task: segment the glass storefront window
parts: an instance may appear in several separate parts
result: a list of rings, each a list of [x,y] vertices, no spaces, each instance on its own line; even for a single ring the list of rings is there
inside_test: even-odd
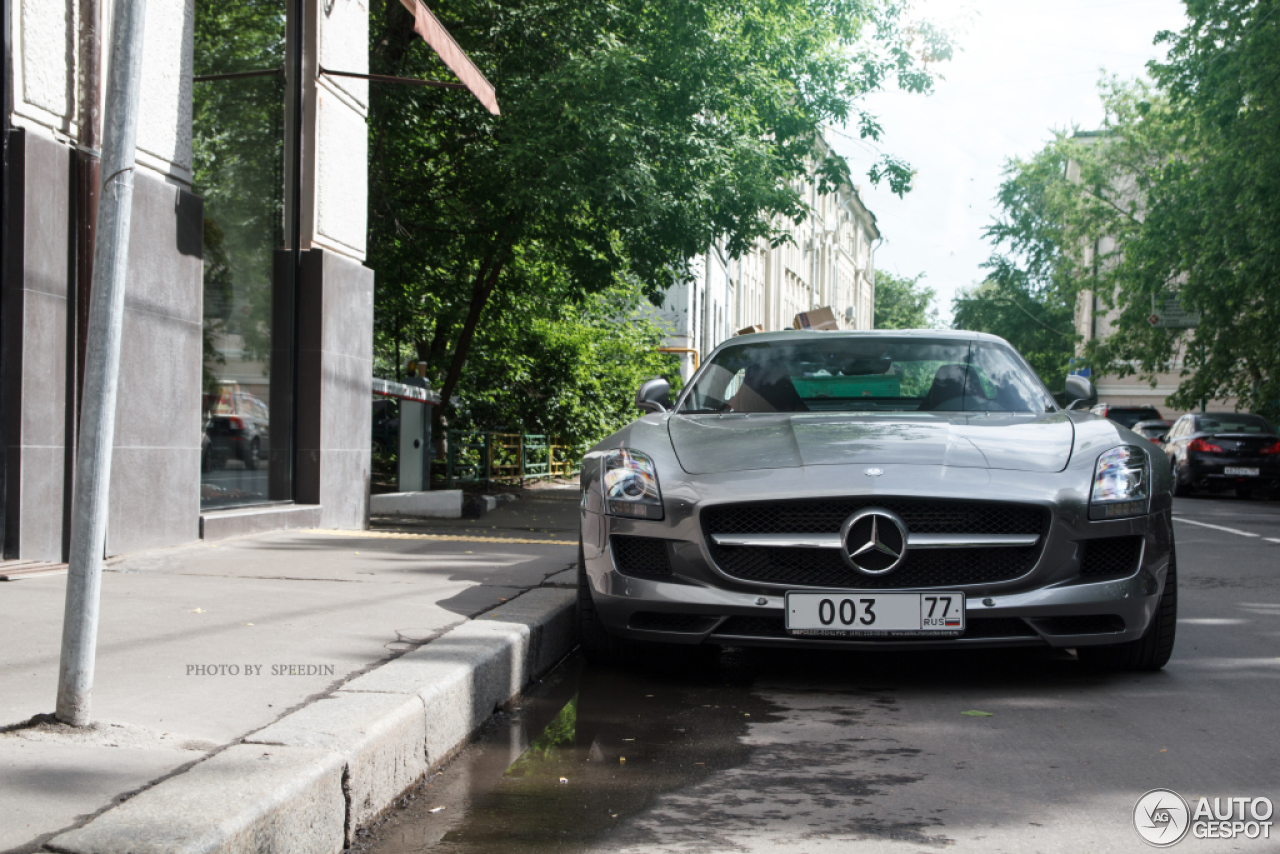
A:
[[[207,509],[291,499],[289,408],[291,404],[289,360],[293,277],[285,210],[286,74],[286,0],[195,0],[193,124],[194,191],[204,199],[203,341],[201,507]]]

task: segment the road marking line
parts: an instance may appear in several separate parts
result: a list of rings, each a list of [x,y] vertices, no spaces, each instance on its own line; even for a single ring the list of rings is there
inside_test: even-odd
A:
[[[1260,538],[1261,535],[1233,528],[1201,522],[1184,518],[1180,516],[1173,516],[1174,520],[1185,523],[1226,532],[1250,538]]]
[[[1280,544],[1280,539],[1274,538],[1263,538],[1264,540],[1268,542]]]
[[[410,539],[461,542],[480,542],[524,544],[576,545],[576,540],[539,539],[506,537],[494,537],[462,535],[422,534],[378,531],[338,530],[316,529],[310,533],[358,538]]]

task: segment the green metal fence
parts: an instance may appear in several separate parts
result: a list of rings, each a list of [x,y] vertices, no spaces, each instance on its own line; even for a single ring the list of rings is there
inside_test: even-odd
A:
[[[582,450],[558,442],[556,438],[542,434],[522,434],[449,430],[447,436],[447,457],[445,461],[445,489],[474,484],[490,485],[495,482],[519,482],[522,486],[526,480],[552,477],[570,477],[577,474]]]

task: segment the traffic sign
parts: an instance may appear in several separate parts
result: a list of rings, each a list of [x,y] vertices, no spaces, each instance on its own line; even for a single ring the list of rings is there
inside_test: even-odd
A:
[[[1154,328],[1184,329],[1198,327],[1201,317],[1199,312],[1185,310],[1177,297],[1171,296],[1165,298],[1162,305],[1158,307],[1153,296],[1152,314],[1147,318],[1149,324]]]

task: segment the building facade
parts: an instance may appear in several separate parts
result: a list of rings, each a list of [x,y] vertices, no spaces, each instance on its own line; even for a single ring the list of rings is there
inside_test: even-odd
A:
[[[794,189],[810,204],[811,214],[801,223],[782,222],[791,240],[775,248],[762,239],[740,258],[729,257],[722,244],[714,244],[694,260],[692,277],[671,287],[656,314],[670,329],[665,346],[681,351],[683,377],[692,376],[695,350],[700,358],[741,330],[759,326],[766,332],[790,328],[797,314],[830,306],[841,329],[872,329],[874,324],[874,248],[880,236],[875,217],[861,201],[857,187],[842,185],[836,193],[820,194],[814,181],[796,182]]]
[[[109,555],[270,528],[314,526],[358,528],[367,524],[374,273],[365,266],[368,82],[325,74],[321,68],[367,73],[369,15],[365,0],[282,0],[253,4],[253,15],[210,0],[148,2],[107,550]],[[61,561],[69,545],[71,483],[91,271],[97,139],[109,62],[110,3],[91,0],[4,1],[6,39],[3,286],[0,290],[0,398],[3,410],[3,549],[8,559]]]

